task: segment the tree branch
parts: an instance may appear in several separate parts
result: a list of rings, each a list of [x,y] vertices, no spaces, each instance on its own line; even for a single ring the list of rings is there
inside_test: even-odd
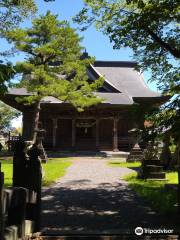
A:
[[[165,49],[173,55],[174,57],[179,58],[180,58],[180,51],[178,49],[174,48],[172,48],[169,44],[165,42],[154,32],[148,27],[143,25],[143,29],[158,43],[159,43],[160,46]]]
[[[156,42],[163,48],[165,49],[173,55],[174,57],[179,58],[180,58],[180,50],[178,50],[178,49],[174,47],[174,48],[169,45],[169,44],[165,42],[154,32],[147,26],[144,25],[139,22],[140,23],[140,27],[142,27],[154,40]],[[134,12],[126,11],[128,10],[121,9],[122,12],[126,14],[134,14],[132,15],[138,16],[138,14]]]

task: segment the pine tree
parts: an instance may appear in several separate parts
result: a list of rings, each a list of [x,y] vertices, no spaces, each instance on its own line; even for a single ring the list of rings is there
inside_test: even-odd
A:
[[[103,80],[101,77],[92,83],[88,83],[87,68],[94,60],[89,58],[83,59],[82,56],[82,48],[80,44],[81,39],[73,28],[72,30],[67,21],[59,21],[58,16],[47,12],[46,15],[37,18],[33,20],[31,28],[23,29],[18,28],[7,33],[7,39],[15,45],[16,49],[25,53],[27,59],[23,62],[17,62],[16,67],[16,71],[23,74],[23,77],[17,86],[20,87],[24,87],[30,92],[36,93],[34,95],[17,99],[25,104],[34,104],[35,108],[34,121],[34,132],[32,138],[34,144],[37,139],[37,132],[39,120],[40,108],[41,99],[46,96],[52,96],[66,102],[70,103],[80,111],[92,105],[99,103],[102,100],[93,94],[96,89],[102,85]]]

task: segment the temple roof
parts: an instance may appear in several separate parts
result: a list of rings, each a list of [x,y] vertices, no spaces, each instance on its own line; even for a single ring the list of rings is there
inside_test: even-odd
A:
[[[98,92],[97,95],[103,99],[102,103],[107,103],[117,105],[121,104],[122,105],[132,105],[134,103],[133,99],[126,94],[122,93],[104,93]]]
[[[97,79],[99,76],[103,76],[105,80],[103,88],[104,87],[103,91],[99,90],[100,91],[94,93],[103,99],[102,103],[113,105],[132,105],[139,102],[148,102],[157,103],[161,104],[168,100],[168,96],[163,96],[159,93],[153,91],[149,89],[143,78],[143,75],[138,72],[135,68],[138,64],[136,62],[114,61],[95,61],[94,65],[88,68],[88,74],[90,79],[93,80]],[[28,96],[33,94],[28,92],[25,88],[14,88],[9,90],[8,94],[6,94],[8,101],[8,105],[14,98],[14,102],[16,96]],[[59,104],[64,103],[57,98],[50,96],[46,96],[48,97],[43,98],[41,102],[45,104]]]
[[[124,62],[96,61],[94,65],[96,72],[105,77],[105,81],[107,81],[112,85],[119,91],[126,94],[131,97],[157,97],[161,96],[161,94],[153,91],[149,89],[149,88],[145,82],[142,74],[141,74],[136,70],[134,68],[137,64],[134,62]]]

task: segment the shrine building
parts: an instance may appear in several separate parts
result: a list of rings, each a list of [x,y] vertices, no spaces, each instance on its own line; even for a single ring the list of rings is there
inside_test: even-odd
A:
[[[96,94],[103,99],[102,103],[96,105],[89,108],[83,112],[79,112],[70,104],[66,102],[63,102],[51,96],[48,96],[42,99],[41,104],[40,118],[41,126],[45,131],[45,136],[43,142],[45,148],[49,150],[59,150],[63,151],[67,150],[86,151],[93,150],[104,151],[129,151],[132,146],[132,140],[128,133],[129,130],[135,127],[144,128],[144,118],[141,116],[136,116],[136,122],[132,117],[132,112],[135,106],[141,108],[142,106],[159,105],[167,101],[167,97],[160,94],[149,89],[145,82],[144,83],[143,75],[134,69],[136,65],[136,62],[114,61],[95,61],[94,65],[91,65],[87,71],[90,81],[93,81],[99,77],[104,75],[104,84],[98,91]],[[16,101],[16,96],[26,96],[30,95],[25,88],[13,88],[3,97],[2,101],[22,112],[23,116],[23,136],[25,140],[29,140],[32,133],[32,126],[33,106],[26,106]]]

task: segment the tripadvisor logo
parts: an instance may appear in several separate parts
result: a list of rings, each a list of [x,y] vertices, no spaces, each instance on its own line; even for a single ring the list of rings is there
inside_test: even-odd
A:
[[[143,228],[141,227],[136,227],[135,230],[135,234],[140,236],[141,235],[143,234]]]
[[[175,231],[172,229],[166,229],[164,228],[162,229],[158,228],[160,229],[156,229],[144,228],[144,229],[141,227],[136,227],[135,230],[135,234],[139,236],[143,234],[171,234]]]

